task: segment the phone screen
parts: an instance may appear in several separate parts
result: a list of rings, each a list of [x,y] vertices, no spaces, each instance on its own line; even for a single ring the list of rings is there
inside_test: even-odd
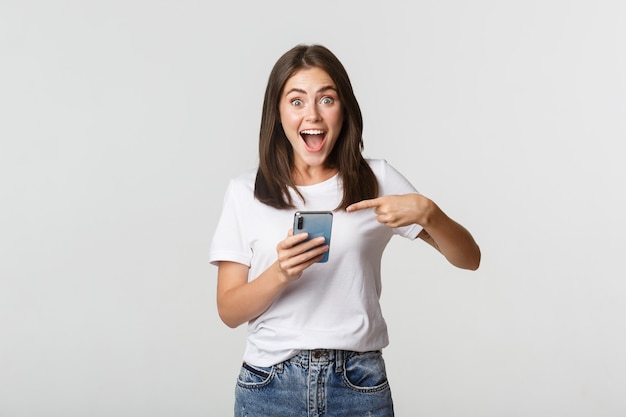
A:
[[[332,211],[299,211],[294,214],[294,227],[293,225],[294,234],[306,232],[309,235],[308,240],[322,236],[325,238],[325,244],[330,245],[333,216]],[[329,251],[327,251],[319,262],[322,263],[328,261],[329,255]]]

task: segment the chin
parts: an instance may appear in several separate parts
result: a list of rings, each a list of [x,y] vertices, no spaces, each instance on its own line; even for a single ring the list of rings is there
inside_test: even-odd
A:
[[[300,159],[302,159],[302,160],[307,166],[314,167],[324,166],[326,162],[327,158],[326,154],[322,155],[307,155]]]

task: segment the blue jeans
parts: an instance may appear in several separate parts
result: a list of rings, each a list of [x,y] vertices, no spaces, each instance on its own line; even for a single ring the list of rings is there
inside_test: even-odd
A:
[[[236,387],[235,404],[235,417],[351,417],[355,416],[390,417],[394,416],[391,393],[381,352],[377,351],[363,353],[335,350],[313,350],[301,352],[294,357],[271,367],[260,367],[244,363],[240,371]]]

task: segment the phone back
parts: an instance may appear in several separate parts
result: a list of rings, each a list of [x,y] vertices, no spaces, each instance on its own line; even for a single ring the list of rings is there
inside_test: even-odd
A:
[[[305,232],[309,235],[308,240],[322,236],[325,238],[325,244],[330,245],[333,216],[332,211],[297,211],[294,216],[294,227],[293,225],[294,234]],[[327,251],[319,262],[327,262],[329,257],[329,251]]]

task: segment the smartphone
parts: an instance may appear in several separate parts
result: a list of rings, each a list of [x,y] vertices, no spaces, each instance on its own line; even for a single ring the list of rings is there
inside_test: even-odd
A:
[[[332,227],[333,215],[331,211],[297,211],[294,215],[294,223],[293,230],[295,234],[306,232],[309,235],[307,240],[322,236],[325,238],[325,244],[330,246],[331,232]],[[329,257],[329,251],[324,253],[323,258],[319,261],[320,263],[327,262]]]

